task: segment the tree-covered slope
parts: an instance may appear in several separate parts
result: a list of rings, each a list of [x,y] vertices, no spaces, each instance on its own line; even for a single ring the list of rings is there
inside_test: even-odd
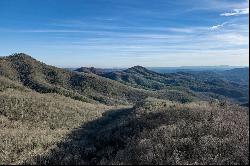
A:
[[[24,54],[14,54],[16,55],[0,58],[0,75],[8,78],[14,81],[20,82],[25,86],[34,90],[38,92],[45,93],[56,93],[71,97],[71,98],[83,101],[93,102],[96,101],[109,104],[116,103],[127,103],[139,100],[150,94],[150,93],[144,90],[135,89],[124,85],[118,82],[108,79],[92,74],[81,73],[81,74],[62,69],[47,65],[34,59],[31,57]]]
[[[172,88],[170,89],[165,89],[157,92],[152,89],[140,88],[133,86],[125,85],[115,80],[110,79],[91,73],[82,73],[70,71],[52,66],[50,66],[38,61],[31,57],[27,55],[23,54],[13,54],[15,55],[0,58],[0,75],[8,78],[14,81],[21,82],[24,86],[34,90],[41,93],[54,93],[61,94],[68,97],[79,100],[83,101],[92,102],[98,102],[105,103],[111,105],[116,103],[119,104],[124,104],[135,103],[149,96],[158,98],[167,99],[184,102],[190,101],[196,98],[196,96],[190,92]],[[148,80],[151,76],[153,81],[154,78],[153,75],[148,75]],[[131,74],[136,76],[134,72],[131,71]]]
[[[249,87],[249,67],[244,67],[246,68],[237,68],[229,70],[219,72],[220,76],[221,76],[225,79],[233,82],[238,83],[245,85],[248,85]]]

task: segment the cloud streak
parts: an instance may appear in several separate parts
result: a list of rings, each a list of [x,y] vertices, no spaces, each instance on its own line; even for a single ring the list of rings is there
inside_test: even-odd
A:
[[[227,24],[227,22],[224,22],[224,23],[216,25],[213,26],[208,29],[213,30],[217,30],[223,27],[225,27],[223,26]]]
[[[245,36],[241,34],[233,33],[223,33],[225,34],[220,34],[212,36],[215,37],[213,38],[222,42],[228,43],[234,45],[247,45],[249,44],[249,40],[248,37]]]
[[[245,8],[243,9],[235,9],[231,12],[228,12],[220,14],[220,16],[226,16],[226,17],[230,16],[234,16],[245,15],[249,14],[249,8]]]

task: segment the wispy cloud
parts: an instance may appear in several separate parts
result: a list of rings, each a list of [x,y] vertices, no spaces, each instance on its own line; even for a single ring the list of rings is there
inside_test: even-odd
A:
[[[245,8],[243,9],[235,9],[231,12],[228,12],[220,14],[220,16],[236,16],[249,14],[249,8]]]
[[[225,27],[223,26],[227,24],[227,22],[224,22],[224,23],[212,26],[213,27],[209,27],[210,30],[217,30],[223,27]]]
[[[247,0],[246,1],[240,0],[229,1],[223,0],[204,0],[200,1],[194,0],[192,5],[190,7],[189,11],[205,10],[212,11],[219,11],[223,10],[225,11],[233,9],[244,9],[248,7],[249,5],[249,1]],[[190,0],[191,2],[193,1],[191,0]]]
[[[231,44],[236,45],[245,45],[249,44],[249,39],[248,37],[241,34],[233,33],[225,33],[223,34],[218,34],[213,36],[213,38],[222,42]]]

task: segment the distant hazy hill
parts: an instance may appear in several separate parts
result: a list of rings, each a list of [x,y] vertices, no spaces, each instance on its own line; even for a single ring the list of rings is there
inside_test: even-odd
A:
[[[93,73],[99,75],[111,72],[118,71],[122,71],[122,69],[105,68],[100,68],[90,67],[83,67],[79,68],[73,70],[77,72],[89,73]]]
[[[219,73],[223,78],[228,80],[231,81],[242,84],[247,85],[249,85],[249,68],[247,67],[243,68],[237,68],[229,70],[219,72]]]
[[[108,68],[102,68],[88,67],[83,67],[75,69],[74,70],[74,71],[87,73],[91,73],[98,74],[98,75],[110,72],[119,71],[124,70],[122,69]]]
[[[223,71],[232,69],[237,68],[241,68],[238,66],[231,66],[223,65],[221,66],[189,66],[173,67],[148,67],[148,69],[149,69],[156,72],[163,73],[168,73],[183,72],[206,71]]]
[[[88,68],[89,67],[82,67],[75,70],[75,71],[79,72],[90,73],[99,74],[97,75],[104,74],[105,73],[103,69],[100,69],[92,67]]]
[[[131,85],[138,86],[136,87],[146,88],[150,89],[159,90],[165,87],[165,79],[164,75],[151,71],[143,67],[139,66],[137,66],[121,71],[117,71],[104,74],[101,75],[103,76],[117,81]]]

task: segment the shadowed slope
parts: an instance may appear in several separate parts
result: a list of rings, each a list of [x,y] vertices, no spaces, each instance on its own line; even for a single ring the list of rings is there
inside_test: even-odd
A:
[[[169,164],[173,165],[192,164],[248,164],[249,128],[248,110],[234,105],[225,105],[222,103],[196,103],[182,104],[161,100],[150,99],[138,104],[134,109],[127,109],[115,110],[104,113],[102,117],[83,126],[69,134],[65,141],[58,144],[56,147],[46,154],[40,155],[25,162],[27,164]]]

